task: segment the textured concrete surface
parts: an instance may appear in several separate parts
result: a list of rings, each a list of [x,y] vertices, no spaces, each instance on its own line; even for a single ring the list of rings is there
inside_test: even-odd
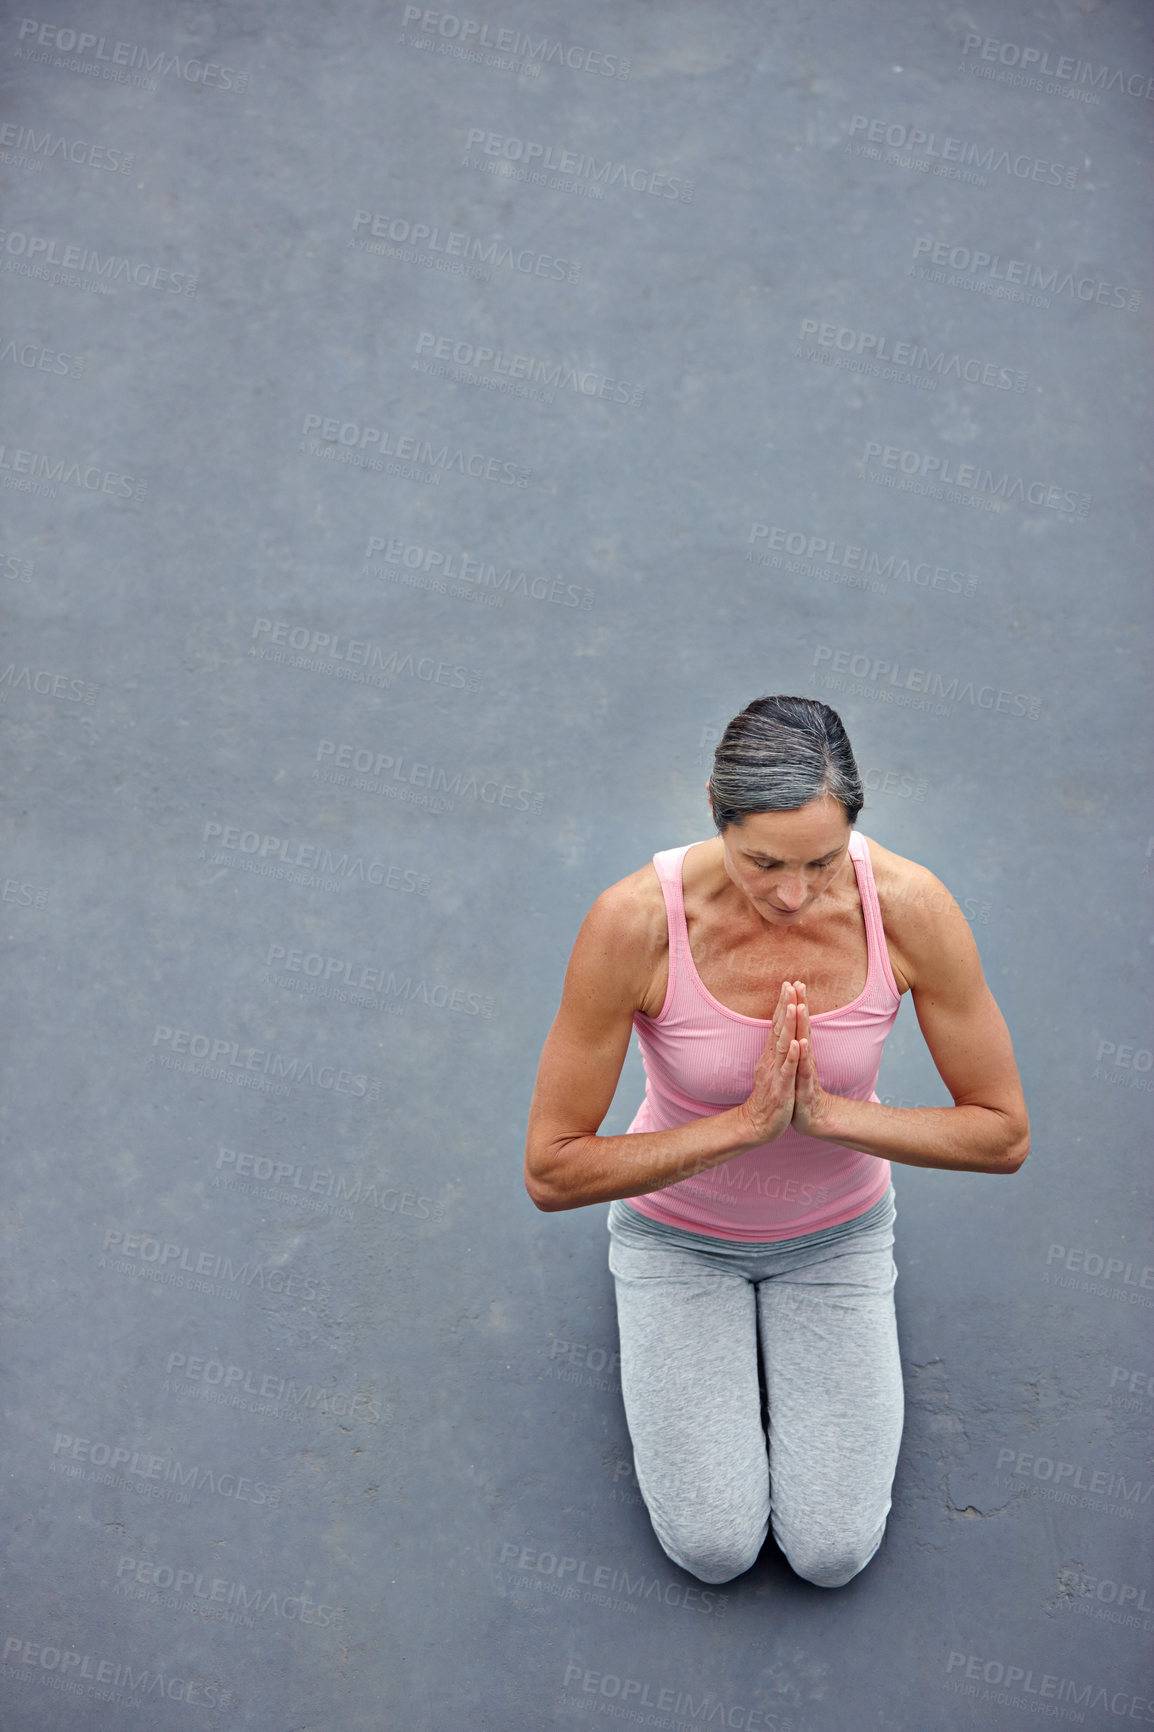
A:
[[[232,1727],[261,1732],[521,1732],[600,1725],[898,1732],[1150,1723],[1153,1265],[1148,1202],[1150,831],[1140,664],[1146,641],[1151,53],[1146,6],[872,1],[469,4],[459,13],[360,0],[54,4],[4,16],[2,442],[5,1040],[6,1459],[0,1720],[7,1732]],[[703,786],[720,727],[751,698],[776,691],[822,697],[842,714],[871,792],[858,828],[939,874],[965,911],[1013,1038],[1033,1123],[1032,1156],[1013,1181],[894,1166],[906,1429],[884,1549],[850,1586],[828,1593],[795,1578],[775,1549],[712,1597],[661,1553],[636,1490],[621,1402],[603,1207],[542,1216],[520,1181],[526,1107],[575,929],[598,892],[663,848],[711,834]],[[878,1088],[891,1104],[950,1104],[906,1004]],[[605,1129],[623,1130],[640,1096],[633,1053]]]

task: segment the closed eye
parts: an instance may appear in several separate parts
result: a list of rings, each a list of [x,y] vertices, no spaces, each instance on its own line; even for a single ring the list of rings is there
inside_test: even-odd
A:
[[[776,869],[776,863],[767,863],[755,861],[752,863],[757,870],[766,871],[770,871]],[[833,863],[832,859],[810,863],[820,869],[824,869]]]

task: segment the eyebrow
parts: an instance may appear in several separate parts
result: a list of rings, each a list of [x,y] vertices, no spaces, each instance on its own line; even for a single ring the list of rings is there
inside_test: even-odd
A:
[[[755,851],[745,850],[746,857],[758,861],[763,861],[769,864],[779,864],[784,863],[776,857]],[[812,865],[819,865],[832,858],[840,851],[840,847],[828,851],[825,855],[806,863]]]

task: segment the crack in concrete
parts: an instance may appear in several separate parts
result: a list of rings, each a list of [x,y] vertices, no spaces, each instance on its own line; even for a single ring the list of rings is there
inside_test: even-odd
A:
[[[1008,1509],[1021,1499],[1023,1492],[1015,1492],[1013,1496],[1004,1504],[988,1510],[982,1510],[972,1505],[959,1507],[954,1505],[950,1502],[947,1494],[945,1504],[947,1511],[952,1515],[961,1517],[990,1519]]]

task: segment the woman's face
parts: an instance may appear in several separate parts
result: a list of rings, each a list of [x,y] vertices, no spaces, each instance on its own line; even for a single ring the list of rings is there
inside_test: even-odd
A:
[[[845,866],[851,830],[840,802],[826,795],[795,811],[751,813],[739,825],[728,826],[721,836],[727,874],[764,920],[775,926],[796,925],[835,881]]]

